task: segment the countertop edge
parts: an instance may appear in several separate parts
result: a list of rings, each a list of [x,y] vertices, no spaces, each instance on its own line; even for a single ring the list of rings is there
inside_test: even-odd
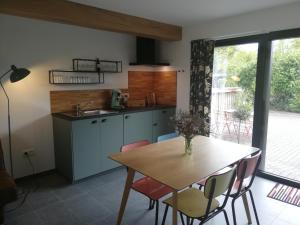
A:
[[[166,105],[163,106],[160,106],[144,107],[131,108],[120,110],[120,111],[116,113],[97,115],[93,115],[78,117],[74,117],[66,115],[62,113],[52,113],[52,117],[60,118],[63,119],[71,121],[83,120],[88,119],[98,118],[105,117],[120,115],[122,115],[132,113],[150,111],[163,109],[176,108],[176,106]]]

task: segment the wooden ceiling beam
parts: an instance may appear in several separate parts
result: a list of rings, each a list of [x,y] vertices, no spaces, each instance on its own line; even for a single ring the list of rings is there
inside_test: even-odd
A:
[[[179,26],[172,25],[134,16],[124,14],[94,7],[63,0],[0,0],[0,13],[36,19],[74,25],[96,29],[109,31],[126,33],[140,36],[169,41],[178,41],[182,39],[182,28]]]

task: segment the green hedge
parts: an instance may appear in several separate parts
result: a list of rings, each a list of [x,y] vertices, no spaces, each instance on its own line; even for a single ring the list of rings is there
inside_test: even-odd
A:
[[[300,39],[295,39],[286,41],[284,40],[276,42],[276,47],[273,51],[272,64],[271,71],[272,75],[271,82],[270,105],[272,109],[296,112],[300,112]],[[242,87],[244,90],[248,100],[253,102],[255,90],[257,56],[255,52],[251,52],[243,51],[237,48],[231,46],[221,48],[220,55],[218,61],[226,60],[227,66],[226,70],[227,78],[226,85],[231,87],[236,86]],[[216,54],[218,54],[218,50],[217,48]],[[237,81],[236,77],[240,78]]]

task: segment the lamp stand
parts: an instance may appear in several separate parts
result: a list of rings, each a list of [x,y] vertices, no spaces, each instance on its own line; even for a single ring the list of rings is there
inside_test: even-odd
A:
[[[10,70],[5,73],[5,74],[0,77],[0,84],[1,88],[2,88],[7,100],[7,104],[8,125],[9,142],[9,148],[10,164],[10,169],[11,175],[13,178],[14,173],[13,172],[13,166],[12,153],[12,149],[11,132],[11,127],[10,110],[10,102],[9,97],[1,81],[1,78],[5,76],[5,75],[11,71],[11,68]]]

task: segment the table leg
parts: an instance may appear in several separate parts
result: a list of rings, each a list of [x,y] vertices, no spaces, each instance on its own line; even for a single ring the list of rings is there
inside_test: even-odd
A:
[[[127,202],[131,187],[131,186],[133,182],[135,171],[133,169],[129,168],[128,167],[128,171],[126,183],[125,185],[123,194],[121,203],[117,220],[116,225],[120,225],[122,221],[123,216]]]
[[[174,190],[173,193],[173,208],[172,206],[173,210],[173,225],[177,225],[177,191]]]
[[[248,224],[252,224],[251,216],[249,208],[249,206],[246,193],[242,195],[243,202],[245,209],[248,221]]]

